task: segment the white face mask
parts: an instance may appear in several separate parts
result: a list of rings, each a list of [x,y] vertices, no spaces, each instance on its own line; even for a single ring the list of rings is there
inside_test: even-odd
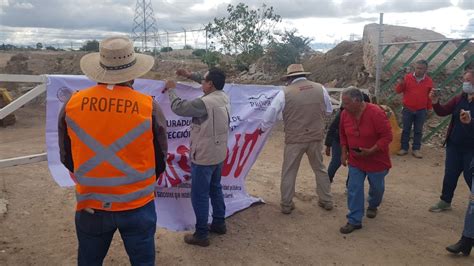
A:
[[[463,92],[467,93],[468,94],[474,94],[474,85],[473,87],[472,83],[468,82],[463,82]]]

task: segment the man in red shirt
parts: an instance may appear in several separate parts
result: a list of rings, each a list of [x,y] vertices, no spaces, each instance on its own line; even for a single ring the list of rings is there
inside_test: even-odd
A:
[[[403,93],[403,106],[402,117],[403,129],[401,139],[401,149],[397,154],[401,156],[408,154],[409,145],[409,141],[412,125],[414,129],[414,134],[412,148],[412,155],[417,158],[422,158],[422,154],[420,152],[423,129],[423,125],[426,119],[427,111],[432,109],[432,105],[431,100],[428,96],[433,87],[432,79],[426,74],[428,65],[427,60],[418,60],[415,65],[415,70],[413,73],[409,73],[402,79],[400,79],[395,89],[396,93]]]
[[[392,140],[391,126],[385,113],[381,108],[376,105],[364,102],[362,92],[358,89],[354,87],[350,87],[342,93],[342,103],[345,109],[341,114],[340,125],[341,163],[345,166],[349,165],[348,198],[348,204],[349,212],[347,216],[348,221],[346,225],[340,228],[340,233],[347,234],[357,229],[362,228],[362,218],[364,214],[364,182],[367,175],[370,184],[368,196],[367,218],[375,218],[377,214],[377,209],[382,200],[384,192],[384,179],[391,167],[391,163],[389,155],[389,145]]]

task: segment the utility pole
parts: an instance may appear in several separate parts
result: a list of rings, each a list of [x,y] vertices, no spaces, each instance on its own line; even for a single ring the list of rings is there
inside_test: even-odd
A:
[[[375,95],[377,102],[379,102],[380,86],[381,69],[382,61],[382,53],[383,33],[383,17],[384,13],[380,13],[379,22],[379,33],[377,47],[376,68],[376,74]]]
[[[185,49],[187,45],[186,40],[186,30],[187,29],[183,28],[184,32],[184,43],[185,43],[184,47]]]
[[[154,12],[152,7],[151,0],[137,0],[135,10],[135,14],[133,22],[134,23],[132,31],[131,38],[134,42],[137,41],[141,42],[142,51],[148,51],[148,41],[153,40],[154,50],[159,42],[159,38],[156,19],[155,20]]]

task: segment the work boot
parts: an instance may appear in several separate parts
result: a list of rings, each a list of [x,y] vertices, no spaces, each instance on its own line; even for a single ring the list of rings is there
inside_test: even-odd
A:
[[[219,225],[211,224],[209,227],[209,231],[213,233],[215,233],[221,235],[226,234],[227,230],[226,228],[226,224]]]
[[[398,156],[403,156],[409,153],[407,152],[409,151],[402,149],[400,149],[397,153]]]
[[[464,256],[469,256],[472,248],[473,242],[474,244],[474,239],[463,236],[462,236],[460,240],[456,243],[447,247],[446,246],[446,250],[452,253],[457,254],[462,252]]]
[[[296,209],[295,208],[295,206],[294,202],[291,202],[290,206],[281,205],[281,212],[284,214],[291,214],[292,210]]]
[[[451,210],[451,204],[442,200],[439,201],[439,202],[429,208],[429,211],[432,212],[441,212],[447,210]]]
[[[377,207],[369,207],[367,208],[366,217],[371,218],[375,218],[377,214],[378,209],[377,208]]]
[[[352,225],[354,224],[347,223],[346,225],[340,228],[340,233],[344,234],[348,234],[353,232],[355,230],[361,229],[362,227],[362,225],[361,224],[357,225]]]
[[[210,242],[208,238],[201,238],[203,239],[197,238],[195,234],[186,234],[184,237],[184,242],[191,245],[195,245],[203,247],[206,247],[210,245]]]
[[[333,202],[331,201],[318,201],[318,206],[325,209],[325,210],[329,211],[333,209]]]
[[[418,150],[413,150],[412,153],[412,155],[416,158],[420,159],[423,158],[423,157],[420,151]]]

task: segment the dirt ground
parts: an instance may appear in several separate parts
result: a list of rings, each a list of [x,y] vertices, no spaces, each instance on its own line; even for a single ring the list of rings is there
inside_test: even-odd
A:
[[[182,240],[184,232],[175,232],[159,229],[156,235],[157,264],[166,265],[276,265],[352,264],[474,265],[474,257],[461,257],[449,255],[444,249],[446,245],[453,243],[460,237],[469,191],[461,178],[453,202],[453,210],[445,213],[430,213],[427,208],[438,200],[441,187],[444,155],[443,149],[439,147],[424,147],[425,158],[419,160],[410,156],[393,158],[393,167],[386,179],[386,193],[378,215],[375,219],[364,219],[364,228],[349,235],[341,235],[338,228],[346,222],[346,196],[343,191],[347,169],[343,168],[336,175],[333,191],[336,207],[329,212],[317,207],[314,178],[306,159],[302,163],[297,181],[296,210],[290,215],[281,214],[279,207],[279,185],[283,146],[282,126],[278,124],[247,178],[248,193],[265,199],[266,204],[257,205],[234,215],[227,220],[229,230],[225,236],[211,236],[211,246],[207,248],[188,246]],[[60,188],[51,178],[46,162],[0,169],[0,198],[8,200],[8,211],[0,220],[0,265],[75,265],[77,244],[73,220],[75,201],[72,189]],[[45,106],[28,106],[16,112],[18,122],[14,126],[0,129],[0,159],[43,152],[45,148],[44,140]],[[128,259],[118,234],[116,234],[104,265],[129,265]]]

